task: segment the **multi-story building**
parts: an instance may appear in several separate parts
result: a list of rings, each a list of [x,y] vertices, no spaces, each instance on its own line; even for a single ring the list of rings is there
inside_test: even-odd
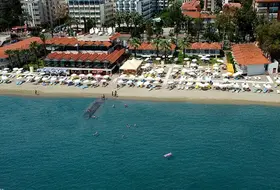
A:
[[[3,11],[6,6],[7,0],[0,0],[0,11]]]
[[[270,20],[275,19],[280,20],[280,0],[254,0],[253,2],[253,6],[259,16],[260,15],[265,16],[266,18]]]
[[[30,16],[30,18],[25,22],[31,26],[39,26],[44,24],[48,24],[53,25],[55,21],[61,17],[61,13],[62,11],[61,7],[62,5],[60,0],[21,0],[22,8],[23,12]]]
[[[97,26],[101,26],[105,24],[105,23],[109,23],[113,18],[114,10],[114,1],[112,0],[89,0],[85,1],[77,0],[70,0],[68,1],[69,5],[69,16],[75,19],[80,23],[79,27],[82,28],[85,26],[83,24],[84,20],[91,19],[95,22]]]
[[[115,8],[117,12],[136,12],[143,16],[146,19],[148,19],[152,17],[155,11],[155,1],[151,0],[116,0],[116,6]],[[166,1],[164,0],[163,0],[161,1]]]
[[[165,9],[169,6],[169,1],[167,0],[155,0],[155,7],[156,11],[161,11]]]
[[[204,0],[204,6],[203,10],[205,11],[209,11],[214,12],[217,7],[217,0]]]

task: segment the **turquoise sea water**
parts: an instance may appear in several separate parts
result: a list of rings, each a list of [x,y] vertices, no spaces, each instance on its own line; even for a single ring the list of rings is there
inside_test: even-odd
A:
[[[217,105],[203,105],[187,103],[170,103],[112,100],[108,100],[104,106],[98,111],[98,119],[85,120],[82,116],[85,109],[92,100],[88,99],[42,99],[11,97],[0,97],[0,189],[8,190],[21,189],[118,189],[122,190],[129,189],[213,189],[217,190],[234,189],[279,189],[280,185],[280,108],[263,106]],[[167,152],[172,152],[174,157],[168,160],[162,157]],[[93,135],[97,130],[100,134],[97,138]],[[124,103],[130,106],[124,109]],[[112,109],[112,103],[117,107]],[[131,127],[127,128],[128,123]]]

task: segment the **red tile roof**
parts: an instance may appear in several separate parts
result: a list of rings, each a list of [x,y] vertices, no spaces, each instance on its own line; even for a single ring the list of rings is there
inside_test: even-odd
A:
[[[194,11],[196,12],[192,11],[185,11],[187,12],[183,12],[184,17],[185,16],[188,16],[192,18],[196,18],[209,19],[215,19],[216,17],[215,15],[205,14],[201,14],[200,12]]]
[[[144,42],[136,49],[139,50],[156,50],[156,46],[154,44],[146,42]],[[171,49],[172,51],[175,50],[176,46],[175,44],[171,44]],[[129,45],[129,49],[133,49],[135,48]]]
[[[42,43],[41,39],[38,37],[33,37],[26,39],[9,45],[3,46],[5,47],[0,47],[0,58],[6,58],[9,56],[5,54],[6,49],[7,50],[18,50],[29,49],[29,44],[30,46],[31,42],[34,42],[35,41],[40,44]]]
[[[220,43],[206,43],[199,42],[191,44],[191,47],[188,49],[210,49],[221,50],[222,48]]]
[[[110,39],[110,41],[113,41],[120,37],[122,35],[120,33],[116,33],[108,39]]]
[[[79,41],[75,38],[60,37],[57,37],[50,39],[46,41],[46,44],[51,45],[63,45],[74,46],[78,44],[80,46],[87,46],[85,45],[92,46],[104,46],[109,47],[113,44],[111,42],[107,41]]]
[[[247,65],[264,64],[269,64],[270,62],[263,54],[263,53],[260,48],[259,48],[254,44],[251,43],[247,44],[237,44],[232,46],[232,53],[234,58],[238,64],[243,65]]]
[[[183,12],[186,11],[200,11],[200,1],[198,0],[191,0],[193,1],[183,3],[181,8]]]
[[[125,52],[124,48],[120,50],[116,50],[113,52],[109,54],[101,53],[103,54],[93,53],[56,53],[58,52],[51,53],[47,55],[46,59],[51,60],[56,60],[61,61],[59,60],[72,61],[80,61],[85,62],[87,61],[92,62],[97,61],[101,62],[104,61],[108,61],[111,63],[115,63]]]
[[[241,4],[239,3],[226,3],[228,4],[224,4],[223,7],[227,6],[231,8],[232,7],[237,8],[241,8]]]

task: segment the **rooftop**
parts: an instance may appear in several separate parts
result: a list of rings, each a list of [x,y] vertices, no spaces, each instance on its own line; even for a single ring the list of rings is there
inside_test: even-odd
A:
[[[5,47],[0,47],[0,58],[6,58],[9,56],[5,54],[6,49],[7,50],[18,50],[29,49],[29,47],[30,43],[36,41],[38,43],[42,43],[41,39],[38,37],[32,37],[21,41],[19,41],[19,42],[4,46]]]
[[[136,49],[139,50],[156,50],[156,48],[154,44],[148,42],[144,42]],[[174,49],[175,51],[176,45],[174,44],[170,44],[172,52]],[[134,49],[134,48],[129,45],[129,49]]]
[[[187,11],[183,12],[184,17],[185,16],[188,16],[192,18],[196,18],[209,19],[215,19],[216,17],[215,15],[205,14],[195,11],[196,12],[192,11]]]
[[[199,42],[191,44],[191,47],[188,49],[212,49],[221,50],[222,48],[221,44],[219,43],[214,42],[216,43],[206,43]]]
[[[113,52],[109,54],[103,53],[98,54],[98,53],[58,53],[56,52],[48,54],[48,55],[45,60],[54,60],[61,61],[59,60],[68,61],[72,61],[77,62],[75,61],[84,62],[89,62],[100,61],[98,62],[108,61],[111,63],[115,63],[125,52],[124,48],[120,50],[116,50]]]
[[[264,64],[269,64],[270,62],[263,54],[263,53],[260,48],[259,48],[254,44],[251,43],[247,44],[237,44],[232,46],[232,53],[234,58],[238,64],[243,65],[247,65]]]
[[[183,12],[184,11],[200,11],[200,1],[198,0],[194,0],[187,2],[183,3],[181,8]]]
[[[111,42],[107,41],[85,41],[79,40],[76,38],[60,37],[56,37],[51,39],[50,39],[46,41],[46,44],[51,45],[61,45],[76,46],[78,44],[80,46],[94,46],[92,45],[98,46],[102,46],[109,47],[113,44]]]

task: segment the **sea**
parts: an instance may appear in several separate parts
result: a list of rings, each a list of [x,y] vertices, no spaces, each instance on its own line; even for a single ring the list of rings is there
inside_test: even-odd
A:
[[[0,190],[42,190],[46,189],[119,190],[162,190],[209,189],[213,190],[248,189],[256,190],[261,189],[280,189],[280,108],[271,106],[247,105],[200,104],[190,103],[158,102],[123,100],[106,100],[105,104],[96,112],[96,118],[86,119],[82,116],[88,105],[95,99],[71,98],[38,98],[10,97],[0,96]],[[163,155],[170,152],[174,155],[164,159]]]

